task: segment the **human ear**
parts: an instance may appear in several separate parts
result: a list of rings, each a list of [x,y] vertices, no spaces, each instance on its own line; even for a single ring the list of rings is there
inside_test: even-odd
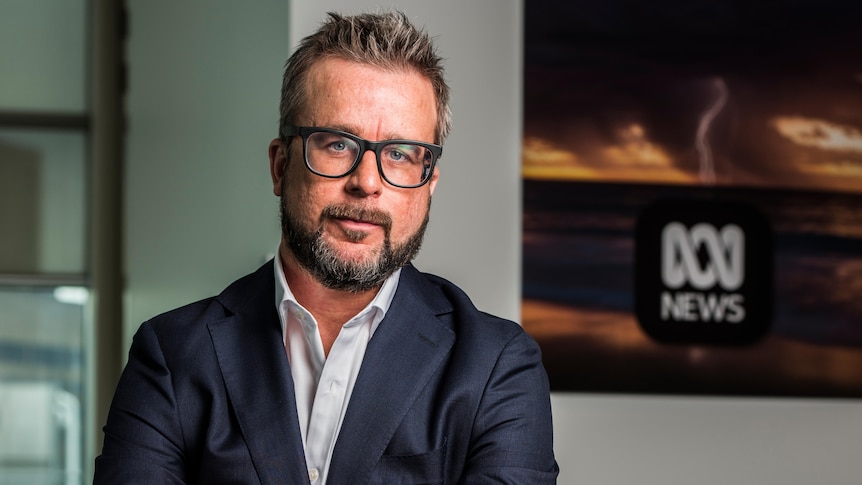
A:
[[[270,168],[270,172],[273,185],[273,194],[277,196],[282,196],[282,188],[286,170],[287,154],[287,146],[283,140],[277,138],[272,140],[269,145],[268,152]]]
[[[436,165],[434,168],[434,172],[431,177],[428,183],[429,185],[429,195],[433,195],[439,176],[439,169]]]

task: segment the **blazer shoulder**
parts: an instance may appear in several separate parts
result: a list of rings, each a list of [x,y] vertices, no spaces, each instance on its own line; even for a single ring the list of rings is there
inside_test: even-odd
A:
[[[155,316],[141,324],[141,328],[148,327],[163,344],[169,346],[171,341],[183,346],[196,335],[204,336],[208,335],[207,325],[245,311],[250,308],[255,309],[255,314],[269,303],[274,309],[274,280],[272,276],[272,260],[254,272],[235,281],[225,288],[220,294],[189,303]]]
[[[447,279],[440,276],[428,273],[423,273],[411,267],[411,272],[408,273],[408,281],[412,281],[414,277],[419,279],[423,285],[428,285],[421,290],[429,302],[429,306],[437,310],[438,318],[447,323],[460,338],[472,336],[486,340],[494,340],[501,345],[505,345],[514,338],[523,335],[529,337],[519,324],[510,320],[497,316],[477,308],[465,291]]]

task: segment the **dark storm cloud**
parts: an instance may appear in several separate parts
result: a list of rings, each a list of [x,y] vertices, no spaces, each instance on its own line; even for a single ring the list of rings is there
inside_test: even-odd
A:
[[[663,149],[680,169],[695,174],[700,161],[695,149],[695,135],[700,118],[716,99],[715,80],[720,78],[729,92],[728,102],[711,127],[710,140],[718,170],[735,181],[765,181],[788,186],[812,181],[796,169],[804,163],[832,163],[836,155],[828,151],[799,147],[775,130],[774,118],[790,116],[827,121],[850,129],[862,129],[862,36],[858,26],[862,24],[862,3],[830,1],[642,1],[530,0],[525,6],[525,137],[537,137],[581,155],[599,146],[617,144],[620,130],[634,122],[644,129],[650,141]],[[862,154],[844,153],[839,156],[852,165]]]

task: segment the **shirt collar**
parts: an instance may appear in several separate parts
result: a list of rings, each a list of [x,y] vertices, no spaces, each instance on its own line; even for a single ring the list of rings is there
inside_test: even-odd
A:
[[[387,313],[395,294],[400,279],[401,267],[385,280],[381,288],[370,303],[346,323],[354,322],[357,316],[373,312],[371,336]],[[275,302],[279,317],[279,321],[283,335],[285,335],[287,319],[287,313],[291,304],[307,312],[296,300],[286,280],[280,258],[278,247],[273,260],[275,284]]]

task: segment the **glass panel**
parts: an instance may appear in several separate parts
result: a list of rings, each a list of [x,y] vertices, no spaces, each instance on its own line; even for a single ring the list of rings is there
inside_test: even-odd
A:
[[[56,111],[83,113],[86,107],[85,72],[86,67],[85,34],[87,25],[85,0],[3,0],[0,4],[0,78],[0,110],[21,111],[25,110]]]
[[[0,372],[0,481],[0,485],[23,484],[69,484],[82,482],[83,450],[83,418],[82,405],[85,393],[83,361],[84,349],[84,305],[88,297],[86,289],[80,287],[14,288],[0,288]]]
[[[79,133],[18,130],[0,130],[0,273],[84,273],[85,249],[85,172],[86,137]]]

